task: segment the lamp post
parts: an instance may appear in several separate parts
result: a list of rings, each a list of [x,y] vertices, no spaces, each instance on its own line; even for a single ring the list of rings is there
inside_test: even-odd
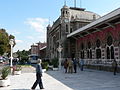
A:
[[[12,69],[13,63],[12,65],[13,53],[13,48],[14,40],[12,39],[11,38],[9,43],[11,46],[11,56],[10,60],[11,58],[10,62],[10,66]]]
[[[62,48],[60,44],[59,47],[57,49],[59,53],[59,71],[61,68],[61,52],[63,48]]]

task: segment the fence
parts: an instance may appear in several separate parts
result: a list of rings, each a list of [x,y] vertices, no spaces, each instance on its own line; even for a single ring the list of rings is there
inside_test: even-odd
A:
[[[112,63],[114,59],[84,59],[84,64],[87,65],[95,65],[108,66],[112,66]],[[118,67],[119,65],[120,67],[120,59],[116,59]]]

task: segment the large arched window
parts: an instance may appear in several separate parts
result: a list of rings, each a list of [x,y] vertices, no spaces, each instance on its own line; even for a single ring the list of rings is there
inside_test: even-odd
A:
[[[99,48],[101,44],[100,40],[98,38],[96,42],[96,47]]]
[[[92,50],[90,48],[90,59],[92,59]]]
[[[66,32],[68,32],[68,25],[66,23]]]
[[[92,59],[92,53],[91,46],[91,42],[88,42],[88,46],[87,44],[88,48],[87,53],[87,58]]]
[[[84,48],[84,44],[82,42],[81,46],[81,50],[85,49]]]
[[[114,59],[114,48],[115,47],[111,46],[111,59]]]
[[[108,36],[107,40],[107,44],[108,46],[106,51],[107,55],[107,59],[114,59],[114,48],[112,44],[113,44],[113,38],[110,36]]]
[[[81,47],[81,58],[84,59],[84,44],[82,42]]]
[[[107,59],[110,59],[110,50],[108,46],[107,49]]]
[[[97,39],[96,44],[97,49],[96,50],[96,58],[99,59],[101,58],[101,48],[100,50],[101,43],[99,39]]]
[[[88,47],[90,50],[91,46],[91,43],[89,41],[88,43]]]
[[[110,35],[107,39],[107,45],[110,46],[112,45],[113,41],[113,40],[111,36]]]
[[[87,50],[87,58],[89,58],[90,57],[89,50]]]

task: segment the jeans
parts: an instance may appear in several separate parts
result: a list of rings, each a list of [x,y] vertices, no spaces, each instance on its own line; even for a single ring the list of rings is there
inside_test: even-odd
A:
[[[83,71],[83,65],[81,65],[81,71]]]
[[[32,89],[35,89],[37,85],[38,83],[41,90],[42,88],[43,90],[43,86],[41,76],[43,76],[39,73],[37,73],[36,76],[36,80],[32,87]]]

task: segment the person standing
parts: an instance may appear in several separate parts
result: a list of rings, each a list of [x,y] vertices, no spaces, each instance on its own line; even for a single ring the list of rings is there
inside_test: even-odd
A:
[[[73,63],[74,69],[74,73],[77,73],[77,62],[75,58],[73,58]]]
[[[112,65],[113,69],[113,74],[116,75],[117,69],[117,62],[114,58]]]
[[[73,62],[70,57],[68,60],[68,73],[73,73]]]
[[[41,89],[45,89],[43,87],[42,78],[41,80],[42,74],[42,70],[41,63],[42,63],[41,59],[38,59],[36,67],[36,80],[31,89],[34,90],[39,83],[40,90]]]
[[[68,65],[68,61],[69,60],[65,59],[64,64],[65,73],[67,73]]]
[[[84,60],[82,58],[80,62],[81,71],[83,71],[84,64]]]

